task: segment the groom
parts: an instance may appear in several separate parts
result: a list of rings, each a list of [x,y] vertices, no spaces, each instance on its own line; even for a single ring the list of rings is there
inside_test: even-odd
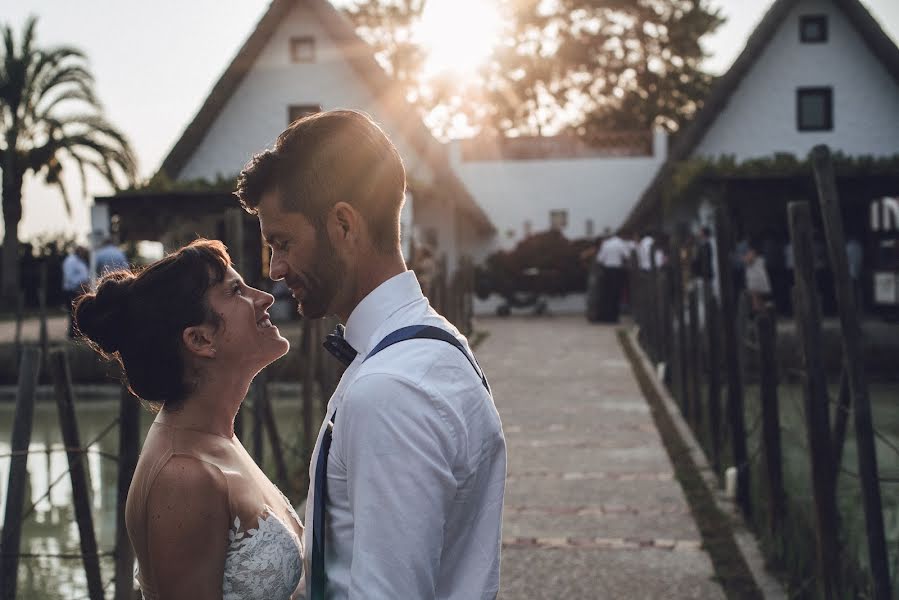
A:
[[[255,156],[241,173],[236,193],[245,209],[257,215],[264,241],[272,250],[270,278],[286,282],[306,319],[335,314],[345,326],[345,339],[330,340],[348,366],[328,406],[311,461],[305,535],[307,599],[425,599],[434,598],[464,600],[495,598],[499,585],[501,522],[506,464],[505,440],[487,380],[462,335],[430,307],[413,273],[407,270],[400,246],[399,220],[406,184],[403,163],[393,143],[365,113],[339,109],[299,119],[278,137],[274,147]]]

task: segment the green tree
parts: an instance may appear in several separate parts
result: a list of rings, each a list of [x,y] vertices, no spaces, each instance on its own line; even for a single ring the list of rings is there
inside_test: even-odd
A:
[[[0,153],[2,157],[2,208],[4,231],[0,295],[7,303],[18,294],[18,227],[22,217],[22,184],[28,172],[59,188],[70,216],[71,203],[61,175],[65,165],[72,165],[80,171],[82,189],[85,188],[87,170],[94,170],[118,190],[120,179],[133,183],[136,178],[136,159],[125,137],[102,116],[100,104],[95,95],[93,78],[88,70],[84,53],[67,46],[42,48],[36,45],[36,18],[28,18],[17,44],[12,28],[7,25],[0,26],[3,42],[0,52]]]
[[[373,45],[378,58],[393,77],[407,87],[407,94],[428,118],[438,135],[447,135],[453,119],[463,114],[468,124],[485,132],[528,135],[573,131],[589,141],[610,130],[645,129],[658,125],[673,132],[700,107],[713,78],[699,67],[705,55],[699,41],[723,23],[723,17],[703,0],[495,0],[508,20],[508,27],[496,44],[493,56],[480,70],[474,81],[462,81],[452,75],[424,82],[419,72],[424,57],[410,34],[426,0],[356,0],[345,9],[361,36]]]

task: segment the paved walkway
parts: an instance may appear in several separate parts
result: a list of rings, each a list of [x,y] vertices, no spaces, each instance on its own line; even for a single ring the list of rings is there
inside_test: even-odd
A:
[[[514,317],[479,320],[477,327],[490,333],[476,352],[491,382],[507,438],[509,462],[503,534],[502,600],[654,599],[659,598],[724,599],[721,587],[714,581],[711,560],[701,547],[701,539],[645,401],[612,327],[589,325],[580,317]]]

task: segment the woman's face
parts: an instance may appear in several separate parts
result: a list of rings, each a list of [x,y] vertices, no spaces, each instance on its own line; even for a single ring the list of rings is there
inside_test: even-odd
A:
[[[220,321],[214,334],[215,362],[227,368],[251,368],[256,372],[287,353],[290,344],[271,322],[267,310],[274,302],[273,296],[261,290],[248,286],[233,268],[229,266],[222,281],[210,289],[208,299],[210,307],[219,317]]]

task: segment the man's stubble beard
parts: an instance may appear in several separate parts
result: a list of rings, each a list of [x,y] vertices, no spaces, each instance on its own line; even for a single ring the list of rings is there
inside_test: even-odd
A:
[[[316,285],[315,289],[307,289],[304,299],[298,303],[298,312],[303,318],[312,319],[320,319],[336,311],[335,301],[348,283],[346,279],[347,268],[340,259],[325,231],[317,231],[317,245],[311,273],[313,277],[306,277],[307,283]]]

